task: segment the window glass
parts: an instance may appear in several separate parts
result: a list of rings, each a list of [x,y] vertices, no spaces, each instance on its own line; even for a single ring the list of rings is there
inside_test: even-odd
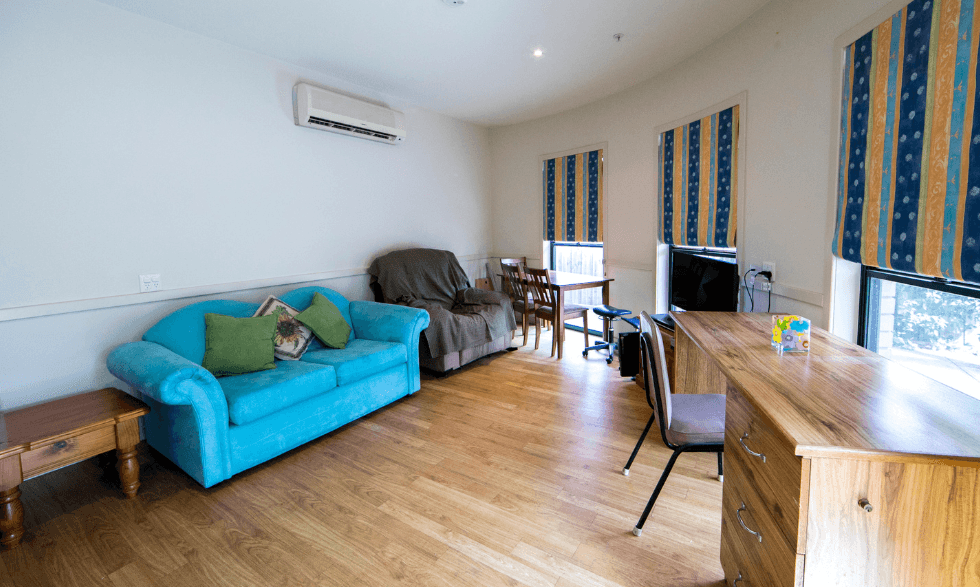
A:
[[[980,399],[980,289],[964,284],[937,281],[906,275],[898,275],[881,270],[865,268],[862,282],[864,309],[859,335],[866,347],[929,377]]]
[[[553,242],[551,244],[551,268],[557,271],[600,277],[604,277],[603,256],[603,248],[602,243],[566,242]],[[566,303],[595,306],[602,304],[602,290],[598,288],[568,291],[565,297]]]

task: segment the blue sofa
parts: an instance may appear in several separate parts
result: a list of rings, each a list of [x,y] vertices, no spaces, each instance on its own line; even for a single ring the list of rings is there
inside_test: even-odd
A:
[[[320,287],[302,287],[278,298],[300,311],[308,307],[317,291],[334,303],[353,330],[345,349],[331,349],[314,340],[300,361],[276,361],[276,369],[217,379],[201,366],[205,350],[205,313],[215,313],[238,317],[251,317],[260,304],[223,300],[205,301],[189,305],[168,315],[145,333],[141,342],[127,343],[113,350],[106,361],[109,371],[141,394],[152,410],[144,419],[147,442],[207,488],[359,418],[419,389],[419,333],[429,325],[429,315],[424,310],[366,301],[349,301],[335,291]]]

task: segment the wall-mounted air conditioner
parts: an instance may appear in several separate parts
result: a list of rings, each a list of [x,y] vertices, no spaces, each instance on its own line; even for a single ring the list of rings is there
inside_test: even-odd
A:
[[[297,83],[293,92],[294,120],[296,125],[318,129],[391,144],[398,144],[404,141],[406,134],[404,114],[387,108],[349,97],[304,83]]]

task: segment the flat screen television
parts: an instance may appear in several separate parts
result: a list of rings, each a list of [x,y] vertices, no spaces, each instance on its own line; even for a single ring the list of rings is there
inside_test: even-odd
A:
[[[679,309],[693,311],[737,311],[739,277],[736,259],[728,257],[714,256],[709,252],[673,250],[671,257],[671,285],[669,302],[672,309]]]

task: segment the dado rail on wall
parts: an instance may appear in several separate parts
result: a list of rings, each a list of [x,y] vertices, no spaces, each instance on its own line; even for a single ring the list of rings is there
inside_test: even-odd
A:
[[[326,281],[367,275],[367,267],[269,278],[237,282],[207,285],[145,293],[137,293],[78,300],[5,308],[0,308],[0,322],[85,311],[195,297],[215,295],[230,292],[261,289],[273,287]],[[478,254],[457,257],[471,281],[484,272],[484,263],[491,258],[485,254]],[[364,299],[369,298],[369,292],[365,289]]]

